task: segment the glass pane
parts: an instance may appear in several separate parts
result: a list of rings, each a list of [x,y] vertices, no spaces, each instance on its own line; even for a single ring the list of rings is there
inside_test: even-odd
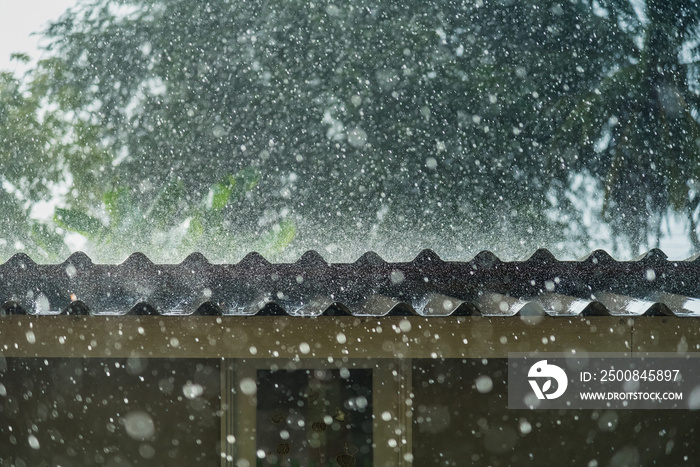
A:
[[[372,370],[334,370],[258,371],[257,447],[258,451],[258,465],[289,466],[372,466],[373,423],[372,416]]]

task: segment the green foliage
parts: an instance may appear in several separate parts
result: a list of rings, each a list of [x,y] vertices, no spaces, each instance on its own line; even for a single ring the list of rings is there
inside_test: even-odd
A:
[[[129,232],[181,232],[148,240],[153,244],[175,242],[177,249],[204,248],[212,238],[278,254],[294,235],[333,237],[340,230],[363,241],[372,232],[471,232],[485,233],[468,241],[473,249],[490,248],[505,235],[510,243],[575,242],[581,252],[601,222],[611,226],[615,240],[626,241],[634,252],[659,234],[662,221],[674,212],[688,216],[688,236],[700,248],[699,142],[700,11],[694,0],[650,0],[637,5],[629,0],[502,2],[376,2],[361,0],[341,6],[303,0],[230,2],[226,1],[138,0],[128,3],[93,0],[81,4],[47,29],[51,55],[20,81],[6,73],[0,75],[0,159],[4,179],[17,191],[0,193],[0,202],[19,231],[31,203],[48,198],[69,175],[73,183],[64,200],[69,209],[57,212],[57,224],[83,232],[96,243],[124,241]],[[584,173],[604,199],[593,227],[585,222],[576,199],[588,196],[572,182]],[[8,252],[16,240],[44,249],[27,230],[5,240]],[[288,218],[303,218],[319,228],[309,233]]]
[[[220,183],[213,185],[211,190],[212,194],[212,209],[219,211],[223,209],[227,204],[232,192],[236,185],[236,179],[231,176],[226,180]]]
[[[29,215],[34,203],[51,198],[65,183],[66,174],[70,173],[86,190],[74,191],[77,203],[96,186],[100,167],[108,159],[106,151],[99,144],[95,128],[75,118],[71,119],[51,102],[47,95],[47,82],[55,82],[54,61],[41,61],[21,79],[8,72],[0,72],[0,192],[0,212],[3,218],[3,228],[0,234],[0,258],[6,258],[17,251],[28,250],[36,260],[51,260],[67,255],[67,250],[62,241],[57,241],[57,235],[46,227],[31,220]],[[13,54],[12,59],[22,62],[30,61],[26,54]]]
[[[302,204],[305,217],[322,218],[337,211],[368,227],[384,204],[405,214],[401,230],[427,221],[434,224],[479,223],[486,231],[503,223],[492,212],[510,213],[512,227],[528,237],[527,225],[546,223],[548,169],[532,143],[547,137],[539,106],[566,94],[556,83],[566,83],[572,91],[585,89],[605,72],[608,57],[621,55],[614,34],[583,4],[566,4],[558,17],[550,12],[557,2],[541,1],[536,9],[526,5],[414,2],[355,2],[341,7],[304,1],[198,2],[140,0],[129,15],[120,15],[99,0],[57,22],[48,32],[63,63],[61,86],[80,90],[77,108],[87,108],[100,101],[101,111],[89,117],[115,145],[115,153],[125,147],[131,156],[114,169],[126,179],[135,174],[158,187],[177,173],[189,192],[206,193],[211,179],[245,165],[256,165],[264,175],[265,193],[280,193],[291,187],[279,174],[294,173],[307,184],[295,188],[293,201],[266,195],[253,202],[258,215],[236,218],[237,228],[252,229],[261,211]],[[228,180],[213,190],[212,207],[218,208],[228,192],[242,189]],[[583,73],[577,73],[574,54],[585,59]],[[531,122],[519,137],[512,132],[524,122]],[[440,161],[435,169],[425,169],[429,157]],[[143,197],[155,196],[151,188]]]
[[[103,233],[104,229],[100,221],[82,212],[72,209],[56,208],[56,213],[53,220],[61,227],[77,232],[89,238],[97,238]]]
[[[224,253],[222,258],[233,256],[246,246],[240,244],[254,245],[256,250],[273,259],[291,243],[297,232],[293,222],[285,220],[261,236],[257,241],[234,233],[229,230],[222,212],[233,200],[243,197],[257,186],[260,175],[255,169],[247,168],[227,177],[210,187],[209,194],[196,203],[184,203],[185,194],[183,183],[176,181],[165,185],[150,203],[138,203],[124,187],[105,193],[103,197],[104,210],[106,217],[104,222],[80,209],[57,208],[54,222],[61,228],[82,234],[89,240],[88,251],[110,251],[111,256],[118,259],[127,255],[135,249],[153,252],[154,260],[170,261],[194,251],[206,252],[212,248]]]
[[[700,124],[693,113],[700,110],[697,104],[697,86],[691,82],[700,70],[700,55],[694,54],[694,62],[686,63],[680,60],[684,46],[698,40],[700,31],[700,11],[693,0],[651,1],[646,3],[647,22],[640,20],[629,2],[621,0],[609,0],[601,3],[608,14],[610,26],[619,30],[618,41],[627,53],[609,61],[610,71],[584,92],[576,93],[557,103],[557,116],[562,118],[562,123],[556,127],[548,146],[551,164],[564,166],[569,170],[586,170],[599,180],[604,194],[602,216],[614,229],[618,237],[626,236],[634,253],[647,246],[647,238],[659,238],[662,221],[670,211],[690,217],[688,236],[698,247],[698,231],[693,225],[700,213],[688,207],[689,201],[695,197],[695,190],[690,187],[700,175]],[[566,160],[561,157],[562,150],[575,158]]]
[[[125,225],[131,217],[130,212],[133,208],[134,205],[127,189],[122,187],[116,190],[108,192],[103,195],[103,201],[107,213],[110,219],[110,224],[119,225]]]
[[[0,159],[3,169],[0,182],[8,183],[0,189],[0,209],[5,221],[0,243],[0,256],[6,258],[18,250],[28,250],[36,260],[57,261],[68,255],[63,232],[76,232],[88,238],[87,250],[99,259],[117,261],[135,250],[143,250],[165,261],[199,250],[215,250],[211,256],[232,258],[248,245],[254,245],[271,256],[278,254],[292,241],[295,232],[293,223],[283,222],[282,232],[262,232],[262,241],[232,233],[227,218],[232,210],[231,201],[241,202],[260,182],[260,171],[250,166],[210,187],[211,196],[197,201],[187,194],[188,186],[176,177],[167,181],[150,198],[139,196],[139,190],[118,183],[118,175],[109,170],[113,157],[102,141],[104,134],[97,126],[77,117],[73,111],[79,93],[69,85],[59,85],[65,70],[60,59],[43,60],[22,81],[9,73],[0,73]],[[63,202],[71,207],[56,207],[52,225],[31,220],[28,215],[35,202],[50,199],[65,181],[67,172],[72,177],[74,187]],[[26,55],[16,55],[15,60],[28,61]],[[228,252],[222,257],[219,248]],[[119,188],[109,190],[115,183]]]
[[[296,225],[290,220],[284,220],[277,224],[266,234],[265,234],[257,244],[256,251],[260,251],[264,256],[273,257],[278,255],[291,244],[297,233]]]
[[[119,14],[104,0],[95,0],[53,25],[47,32],[60,59],[61,78],[51,90],[69,89],[70,100],[80,110],[100,102],[102,112],[89,116],[117,151],[126,148],[131,157],[114,169],[125,178],[136,175],[159,187],[176,172],[188,193],[208,191],[210,180],[248,163],[264,172],[266,192],[282,192],[290,187],[277,173],[294,173],[310,183],[294,191],[294,201],[313,219],[337,212],[370,226],[383,205],[403,214],[391,224],[397,228],[415,230],[417,225],[479,225],[482,231],[497,231],[506,217],[512,237],[532,238],[531,227],[550,228],[544,237],[570,238],[571,231],[557,228],[548,212],[555,208],[560,219],[575,213],[549,201],[569,197],[572,173],[591,173],[605,193],[608,224],[635,243],[669,206],[680,211],[688,194],[686,182],[697,175],[696,121],[690,114],[699,107],[688,80],[698,65],[679,63],[680,48],[697,38],[698,16],[692,0],[647,2],[648,22],[642,22],[628,0],[505,2],[373,2],[362,0],[341,6],[306,1],[194,2],[151,0],[132,1],[129,15]],[[211,208],[224,211],[225,200],[236,190],[245,191],[238,180],[228,179],[212,187]],[[255,201],[256,212],[288,205],[286,199],[267,196]],[[666,115],[670,97],[679,101],[682,117]],[[236,227],[244,227],[259,216],[241,216]],[[659,89],[671,89],[666,97],[648,98]],[[596,149],[609,133],[613,136],[605,150]],[[662,177],[646,176],[665,169]],[[432,157],[438,165],[426,169]],[[668,70],[654,77],[654,69]]]

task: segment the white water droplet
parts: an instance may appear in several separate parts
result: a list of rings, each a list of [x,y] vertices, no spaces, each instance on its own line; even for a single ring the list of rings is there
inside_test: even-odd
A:
[[[393,284],[397,285],[403,282],[405,278],[405,277],[402,271],[397,270],[393,270],[391,273],[390,277]]]
[[[50,312],[50,304],[47,296],[42,293],[40,293],[36,299],[34,303],[34,311],[38,314],[44,314]]]
[[[482,375],[476,378],[476,386],[477,390],[481,393],[486,393],[490,392],[493,388],[493,382],[491,378],[486,375]]]
[[[348,142],[353,146],[359,148],[364,147],[367,141],[367,134],[362,128],[356,127],[348,132],[347,137]]]
[[[139,454],[145,459],[151,459],[155,456],[156,452],[154,447],[149,444],[142,444],[139,448]]]
[[[203,387],[198,384],[188,383],[183,386],[182,390],[184,395],[188,399],[194,399],[202,395],[204,391]]]
[[[28,330],[25,335],[27,340],[29,344],[35,344],[36,342],[36,338],[34,333],[32,332],[34,331]]]
[[[700,386],[696,386],[692,391],[688,400],[688,406],[690,410],[700,410]]]
[[[243,393],[248,396],[252,396],[252,395],[256,394],[257,388],[256,382],[251,378],[243,378],[240,383],[240,388]]]
[[[29,445],[32,449],[39,450],[40,448],[40,444],[38,439],[32,434],[31,433],[28,437],[28,441]]]
[[[526,420],[524,419],[520,421],[520,426],[519,424],[520,432],[523,434],[529,434],[532,430],[532,425]]]
[[[155,433],[155,424],[152,418],[148,413],[141,411],[134,411],[129,413],[124,417],[123,422],[124,426],[129,437],[136,440],[141,441],[152,438]]]

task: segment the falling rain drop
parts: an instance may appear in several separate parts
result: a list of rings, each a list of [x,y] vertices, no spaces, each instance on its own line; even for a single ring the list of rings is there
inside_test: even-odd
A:
[[[131,411],[122,420],[124,426],[128,436],[135,440],[142,441],[149,439],[152,439],[155,433],[155,424],[152,418],[148,413],[141,411]]]
[[[490,392],[493,388],[493,381],[489,376],[485,375],[480,375],[482,376],[477,377],[475,382],[477,390],[482,394]]]
[[[28,442],[30,447],[35,450],[39,450],[40,449],[40,445],[39,441],[35,435],[31,434],[28,437]]]
[[[257,391],[257,386],[255,381],[251,378],[243,378],[240,383],[240,388],[244,395],[249,396],[255,395]]]

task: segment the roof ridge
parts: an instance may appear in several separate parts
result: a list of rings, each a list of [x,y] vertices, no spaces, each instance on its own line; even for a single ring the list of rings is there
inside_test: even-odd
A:
[[[665,262],[675,262],[690,263],[700,261],[700,254],[693,255],[687,258],[679,260],[670,260],[665,252],[658,248],[653,248],[631,260],[617,260],[606,251],[602,249],[594,250],[578,260],[559,260],[549,249],[543,248],[538,249],[524,259],[507,261],[501,259],[493,252],[489,250],[482,250],[469,260],[456,260],[444,259],[432,249],[427,248],[420,251],[409,263],[432,261],[450,263],[470,263],[479,262],[486,258],[505,263],[540,263],[544,262],[569,263],[593,262],[594,264],[603,263],[626,263],[645,262],[650,263]],[[207,257],[201,252],[192,252],[179,263],[154,263],[144,252],[132,252],[122,263],[94,263],[87,253],[80,251],[72,252],[62,263],[37,263],[28,254],[21,252],[13,254],[6,262],[0,263],[0,267],[10,263],[20,263],[35,264],[44,266],[49,265],[73,263],[108,265],[112,266],[127,263],[155,264],[159,266],[167,266],[192,262],[221,265],[226,264],[238,264],[252,262],[274,265],[291,264],[293,263],[272,263],[260,253],[256,251],[249,252],[237,263],[211,263]],[[353,263],[329,263],[321,253],[314,249],[306,250],[295,263],[312,262],[322,262],[328,265]],[[405,261],[389,262],[373,250],[369,250],[361,255],[354,263],[362,262],[366,262],[367,258],[371,258],[370,263],[379,262],[387,264],[405,264]]]
[[[482,251],[469,262],[445,261],[431,250],[424,250],[409,262],[388,263],[374,252],[367,252],[354,263],[327,263],[321,254],[309,250],[294,263],[271,263],[257,252],[249,253],[237,264],[212,264],[201,253],[193,253],[178,264],[155,264],[143,253],[135,253],[119,264],[94,264],[85,253],[74,253],[61,264],[37,264],[26,254],[17,254],[0,266],[0,304],[8,313],[65,314],[125,314],[223,314],[227,315],[284,314],[295,316],[317,316],[328,312],[329,307],[339,307],[356,316],[414,315],[439,316],[473,314],[509,316],[536,311],[535,315],[563,316],[609,314],[616,316],[636,316],[646,313],[657,315],[700,316],[700,261],[671,261],[659,250],[654,250],[633,261],[617,261],[599,249],[580,261],[559,261],[549,250],[540,249],[524,261],[502,261],[492,252]]]

